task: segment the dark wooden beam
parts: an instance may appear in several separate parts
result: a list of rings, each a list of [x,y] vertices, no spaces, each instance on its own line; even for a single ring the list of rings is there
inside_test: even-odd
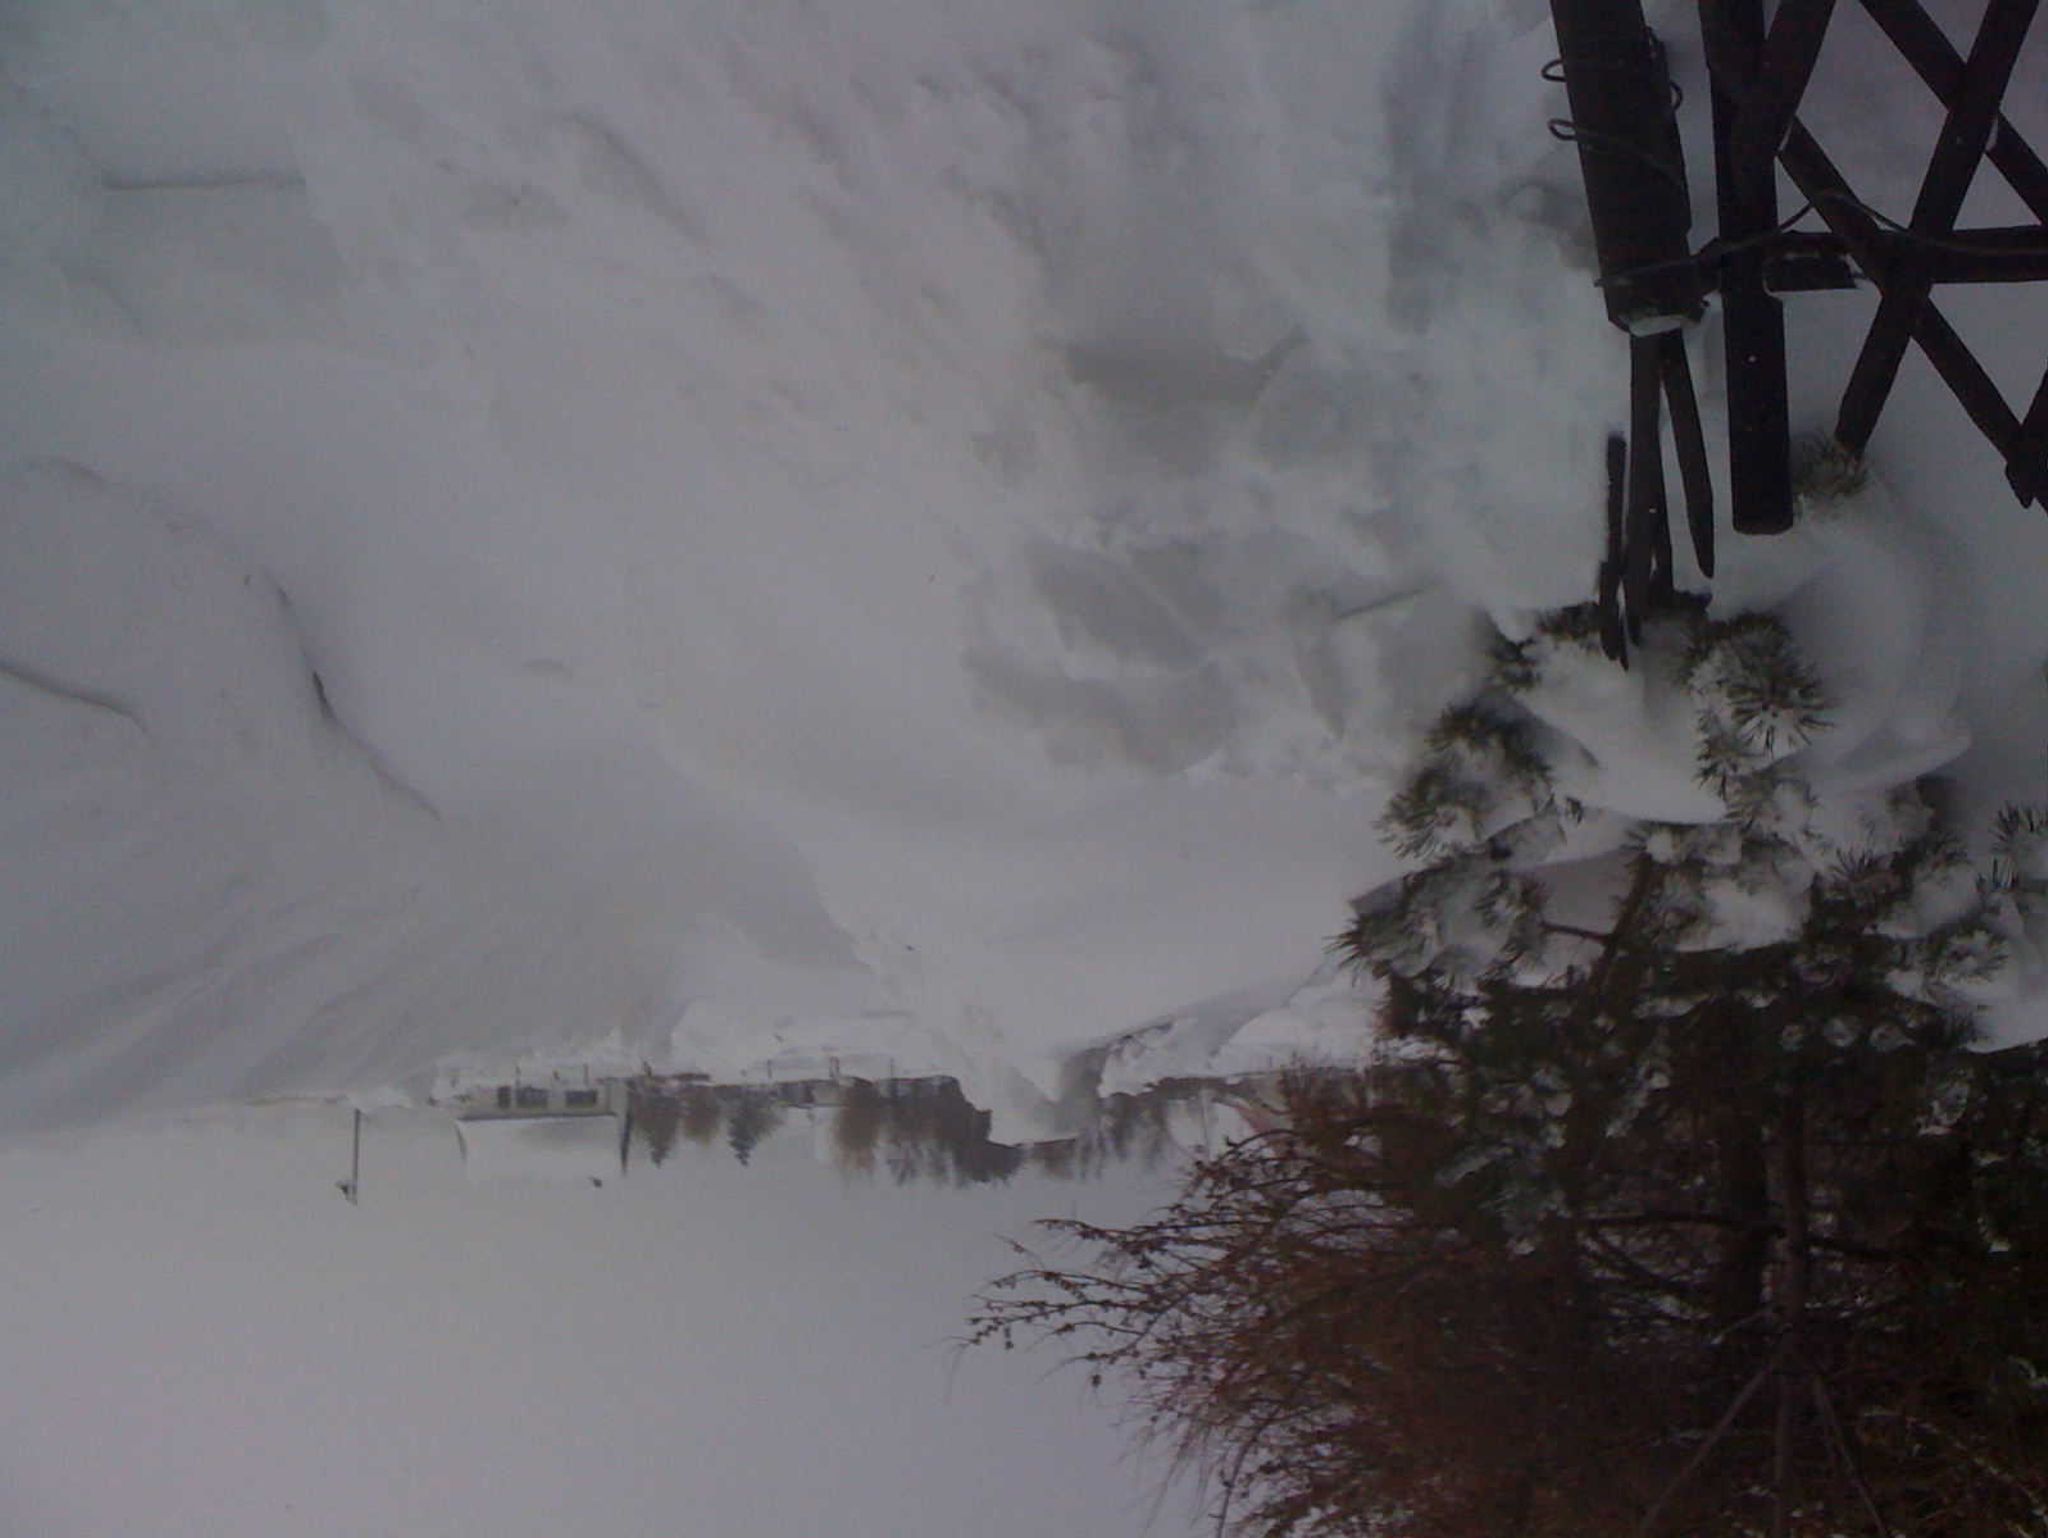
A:
[[[1612,323],[1634,333],[1697,319],[1704,307],[1704,290],[1689,246],[1690,199],[1676,127],[1671,84],[1661,48],[1645,22],[1640,0],[1551,0],[1570,114],[1568,130],[1578,149],[1606,306]]]
[[[1920,190],[1909,228],[1914,236],[1941,238],[1952,230],[2000,115],[1999,106],[2040,0],[1990,0]],[[1866,447],[1929,296],[1933,273],[1928,251],[1910,240],[1887,274],[1884,297],[1845,390],[1835,432],[1836,440],[1854,453]]]
[[[1598,574],[1596,595],[1603,654],[1626,667],[1627,642],[1621,597],[1626,508],[1627,447],[1624,435],[1612,432],[1606,442],[1606,551]]]
[[[1944,106],[1954,106],[1965,79],[1965,62],[1940,27],[1915,0],[1861,0],[1864,7]],[[2038,219],[2048,223],[2048,167],[2002,114],[1998,119],[1987,156]]]
[[[1922,252],[1935,285],[2048,282],[2048,226],[1981,227],[1957,232],[1952,246]],[[1766,280],[1777,294],[1833,290],[1854,286],[1855,278],[1846,261],[1848,247],[1831,231],[1791,231],[1772,243],[1766,255]],[[1874,239],[1886,272],[1896,269],[1907,243],[1897,232],[1878,227]]]
[[[1764,280],[1770,292],[1779,295],[1808,292],[1852,290],[1858,285],[1858,274],[1848,259],[1846,246],[1830,231],[1788,231],[1764,252]]]
[[[1701,417],[1691,375],[1683,332],[1672,332],[1656,338],[1663,389],[1670,412],[1673,437],[1680,470],[1689,532],[1696,562],[1702,576],[1711,579],[1715,570],[1715,543],[1712,484]]]
[[[2048,505],[2048,374],[2044,374],[2029,410],[2007,452],[2007,479],[2024,507],[2040,501]]]
[[[1859,267],[1882,283],[1889,283],[1884,230],[1863,209],[1834,165],[1808,131],[1795,121],[1779,158],[1791,178],[1844,243]],[[1985,437],[2010,461],[2021,423],[1986,373],[1935,306],[1923,303],[1914,320],[1913,338]]]
[[[1744,534],[1776,534],[1790,529],[1793,519],[1784,323],[1781,307],[1764,282],[1765,251],[1757,242],[1778,224],[1775,171],[1769,154],[1742,159],[1739,126],[1759,68],[1767,37],[1761,0],[1700,0],[1701,23],[1710,67],[1720,240],[1733,248],[1721,267],[1721,282],[1730,450],[1730,487],[1734,528]]]
[[[1662,383],[1657,354],[1658,337],[1631,338],[1630,415],[1622,577],[1622,588],[1629,640],[1640,642],[1644,621],[1660,599],[1670,596],[1668,510],[1663,470],[1660,414]]]
[[[1937,284],[2017,283],[2048,280],[2048,225],[1977,228],[1958,232],[1952,245],[1925,253]],[[1890,238],[1894,249],[1904,246],[1904,239],[1895,235]]]
[[[1782,0],[1758,52],[1752,85],[1746,93],[1732,136],[1732,162],[1750,176],[1769,177],[1775,175],[1775,158],[1811,78],[1835,8],[1835,0]]]

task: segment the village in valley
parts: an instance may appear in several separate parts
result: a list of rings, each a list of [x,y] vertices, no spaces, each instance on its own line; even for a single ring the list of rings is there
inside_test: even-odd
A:
[[[718,1082],[701,1072],[619,1071],[587,1064],[443,1071],[429,1101],[452,1118],[465,1175],[472,1182],[521,1181],[600,1188],[644,1170],[668,1167],[680,1149],[728,1156],[743,1164],[771,1137],[805,1137],[816,1159],[850,1177],[967,1186],[1005,1181],[1027,1170],[1055,1179],[1086,1179],[1127,1160],[1153,1166],[1176,1154],[1209,1151],[1268,1126],[1282,1069],[1223,1080],[1173,1078],[1135,1092],[1102,1093],[1078,1082],[1065,1100],[1068,1135],[1015,1145],[992,1140],[990,1114],[971,1103],[954,1077],[937,1074],[854,1076],[829,1059],[821,1075]]]

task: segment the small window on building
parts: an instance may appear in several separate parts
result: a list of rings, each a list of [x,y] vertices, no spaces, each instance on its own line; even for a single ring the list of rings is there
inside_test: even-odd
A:
[[[567,1109],[596,1109],[599,1098],[598,1091],[594,1089],[572,1089],[565,1092],[564,1104]]]
[[[522,1086],[517,1089],[516,1102],[519,1109],[545,1109],[549,1103],[549,1091],[544,1087]]]

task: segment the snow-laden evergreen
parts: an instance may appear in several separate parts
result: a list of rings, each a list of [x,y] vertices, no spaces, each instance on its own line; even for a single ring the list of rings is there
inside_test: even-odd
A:
[[[2011,806],[1971,845],[1938,781],[1875,789],[1817,788],[1805,756],[1829,731],[1826,693],[1779,620],[1756,613],[1721,622],[1688,605],[1653,622],[1633,661],[1649,704],[1681,733],[1713,813],[1685,821],[1632,818],[1561,790],[1555,760],[1586,751],[1543,712],[1604,660],[1587,610],[1551,614],[1524,641],[1499,643],[1485,687],[1447,710],[1388,806],[1384,833],[1418,867],[1360,898],[1338,950],[1382,988],[1380,1023],[1392,1061],[1453,1063],[1473,1095],[1528,1111],[1520,1133],[1538,1146],[1579,1124],[1598,1085],[1592,1135],[1619,1136],[1672,1085],[1672,1064],[1724,1051],[1747,1063],[1759,1053],[1788,1065],[1903,1049],[1940,1056],[1976,1039],[1981,1009],[2033,983],[2048,925],[2048,885],[2041,877],[2048,823],[2036,808]],[[1508,1201],[1532,1223],[1565,1198],[1561,1190],[1528,1190]],[[1551,1165],[1509,1158],[1502,1166],[1528,1174]]]
[[[1923,975],[1926,992],[1956,997],[2010,975],[2031,955],[2028,925],[2040,916],[2040,812],[2009,806],[1975,841],[1994,855],[1988,874],[1974,876],[1939,781],[1853,789],[1814,781],[1809,752],[1830,730],[1827,693],[1781,621],[1764,613],[1717,621],[1691,604],[1653,621],[1634,667],[1641,690],[1621,697],[1595,733],[1573,701],[1590,677],[1619,676],[1599,653],[1595,619],[1586,608],[1547,615],[1524,641],[1499,641],[1485,686],[1446,710],[1390,799],[1382,826],[1395,849],[1421,867],[1365,897],[1346,943],[1357,960],[1403,978],[1474,979],[1570,957],[1576,930],[1544,921],[1552,885],[1582,907],[1591,891],[1634,892],[1631,919],[1660,944],[1682,952],[1731,951],[1788,943],[1838,925],[1861,926],[1915,947],[1897,966]],[[1602,769],[1588,744],[1654,734],[1671,760],[1690,760],[1696,798],[1687,817],[1640,818],[1584,798]]]

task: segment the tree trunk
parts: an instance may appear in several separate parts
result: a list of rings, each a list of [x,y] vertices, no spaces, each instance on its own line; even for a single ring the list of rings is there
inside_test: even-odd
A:
[[[1726,1021],[1725,1041],[1729,1076],[1715,1116],[1713,1134],[1717,1164],[1716,1208],[1735,1225],[1722,1232],[1710,1292],[1713,1326],[1736,1357],[1735,1342],[1726,1338],[1745,1322],[1757,1319],[1764,1308],[1766,1274],[1771,1250],[1767,1127],[1757,1103],[1755,1057],[1749,1035],[1750,1021]]]
[[[1786,1086],[1777,1137],[1784,1226],[1783,1252],[1776,1303],[1780,1326],[1779,1393],[1775,1431],[1773,1538],[1788,1538],[1797,1495],[1794,1464],[1794,1443],[1812,1369],[1805,1356],[1804,1327],[1810,1280],[1810,1205],[1808,1184],[1804,1088],[1796,1065]]]

